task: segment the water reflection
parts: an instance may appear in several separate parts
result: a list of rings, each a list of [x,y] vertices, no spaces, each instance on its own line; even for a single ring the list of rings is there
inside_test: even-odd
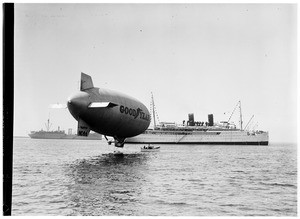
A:
[[[69,215],[121,215],[120,212],[124,215],[137,215],[136,208],[132,208],[132,205],[141,201],[140,197],[143,188],[143,184],[146,182],[144,173],[147,168],[148,161],[152,157],[145,154],[137,153],[135,154],[124,154],[124,156],[116,156],[113,154],[106,154],[88,159],[77,160],[76,162],[68,166],[67,171],[67,175],[71,183],[68,188],[69,192],[69,201],[68,205],[72,208],[72,213]]]

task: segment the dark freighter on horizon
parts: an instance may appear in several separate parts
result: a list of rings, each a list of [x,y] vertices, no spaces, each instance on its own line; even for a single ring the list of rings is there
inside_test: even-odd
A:
[[[68,130],[68,134],[66,134],[64,130],[60,130],[59,126],[58,129],[54,131],[50,131],[50,120],[48,119],[46,126],[46,131],[42,130],[38,131],[31,131],[31,133],[29,135],[30,138],[37,139],[66,139],[85,140],[100,140],[102,139],[102,135],[97,133],[90,133],[90,135],[88,136],[80,136],[73,134],[72,133],[72,129],[70,129]]]

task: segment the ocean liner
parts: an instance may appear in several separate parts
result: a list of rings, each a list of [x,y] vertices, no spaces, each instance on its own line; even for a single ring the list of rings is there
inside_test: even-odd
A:
[[[155,109],[153,95],[152,96],[152,101],[151,105],[152,111],[152,117],[154,124],[154,128],[146,130],[144,133],[134,137],[126,139],[126,143],[141,144],[198,144],[221,145],[268,145],[269,140],[269,136],[268,132],[255,130],[256,131],[249,131],[246,129],[253,116],[251,118],[243,130],[242,123],[241,102],[239,101],[233,111],[228,121],[218,122],[220,123],[214,123],[213,113],[208,115],[208,122],[198,122],[194,121],[194,113],[188,114],[188,121],[179,125],[174,123],[162,122],[156,125],[155,116]],[[235,124],[230,122],[232,115],[238,106],[240,110],[240,128],[237,128]]]
[[[46,127],[46,131],[42,130],[38,131],[31,131],[30,135],[29,133],[30,138],[37,139],[66,139],[85,140],[100,140],[102,139],[102,135],[97,133],[90,133],[89,136],[85,137],[86,136],[78,136],[74,134],[72,134],[72,129],[70,129],[68,130],[68,134],[66,134],[64,130],[60,130],[59,126],[58,129],[54,131],[50,131],[51,124],[50,123],[50,119],[48,119],[46,124],[45,125]]]

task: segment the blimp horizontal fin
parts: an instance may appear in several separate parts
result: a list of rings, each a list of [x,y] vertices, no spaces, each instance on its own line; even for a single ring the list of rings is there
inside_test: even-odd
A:
[[[93,102],[87,107],[92,108],[100,108],[113,107],[118,105],[111,102]]]

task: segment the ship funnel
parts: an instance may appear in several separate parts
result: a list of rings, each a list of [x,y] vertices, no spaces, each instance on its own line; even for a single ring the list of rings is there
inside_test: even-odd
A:
[[[214,122],[213,118],[213,114],[208,114],[208,126],[213,126]]]
[[[192,113],[188,114],[188,120],[187,125],[190,126],[194,126],[195,124],[194,119],[194,115],[195,114]]]

